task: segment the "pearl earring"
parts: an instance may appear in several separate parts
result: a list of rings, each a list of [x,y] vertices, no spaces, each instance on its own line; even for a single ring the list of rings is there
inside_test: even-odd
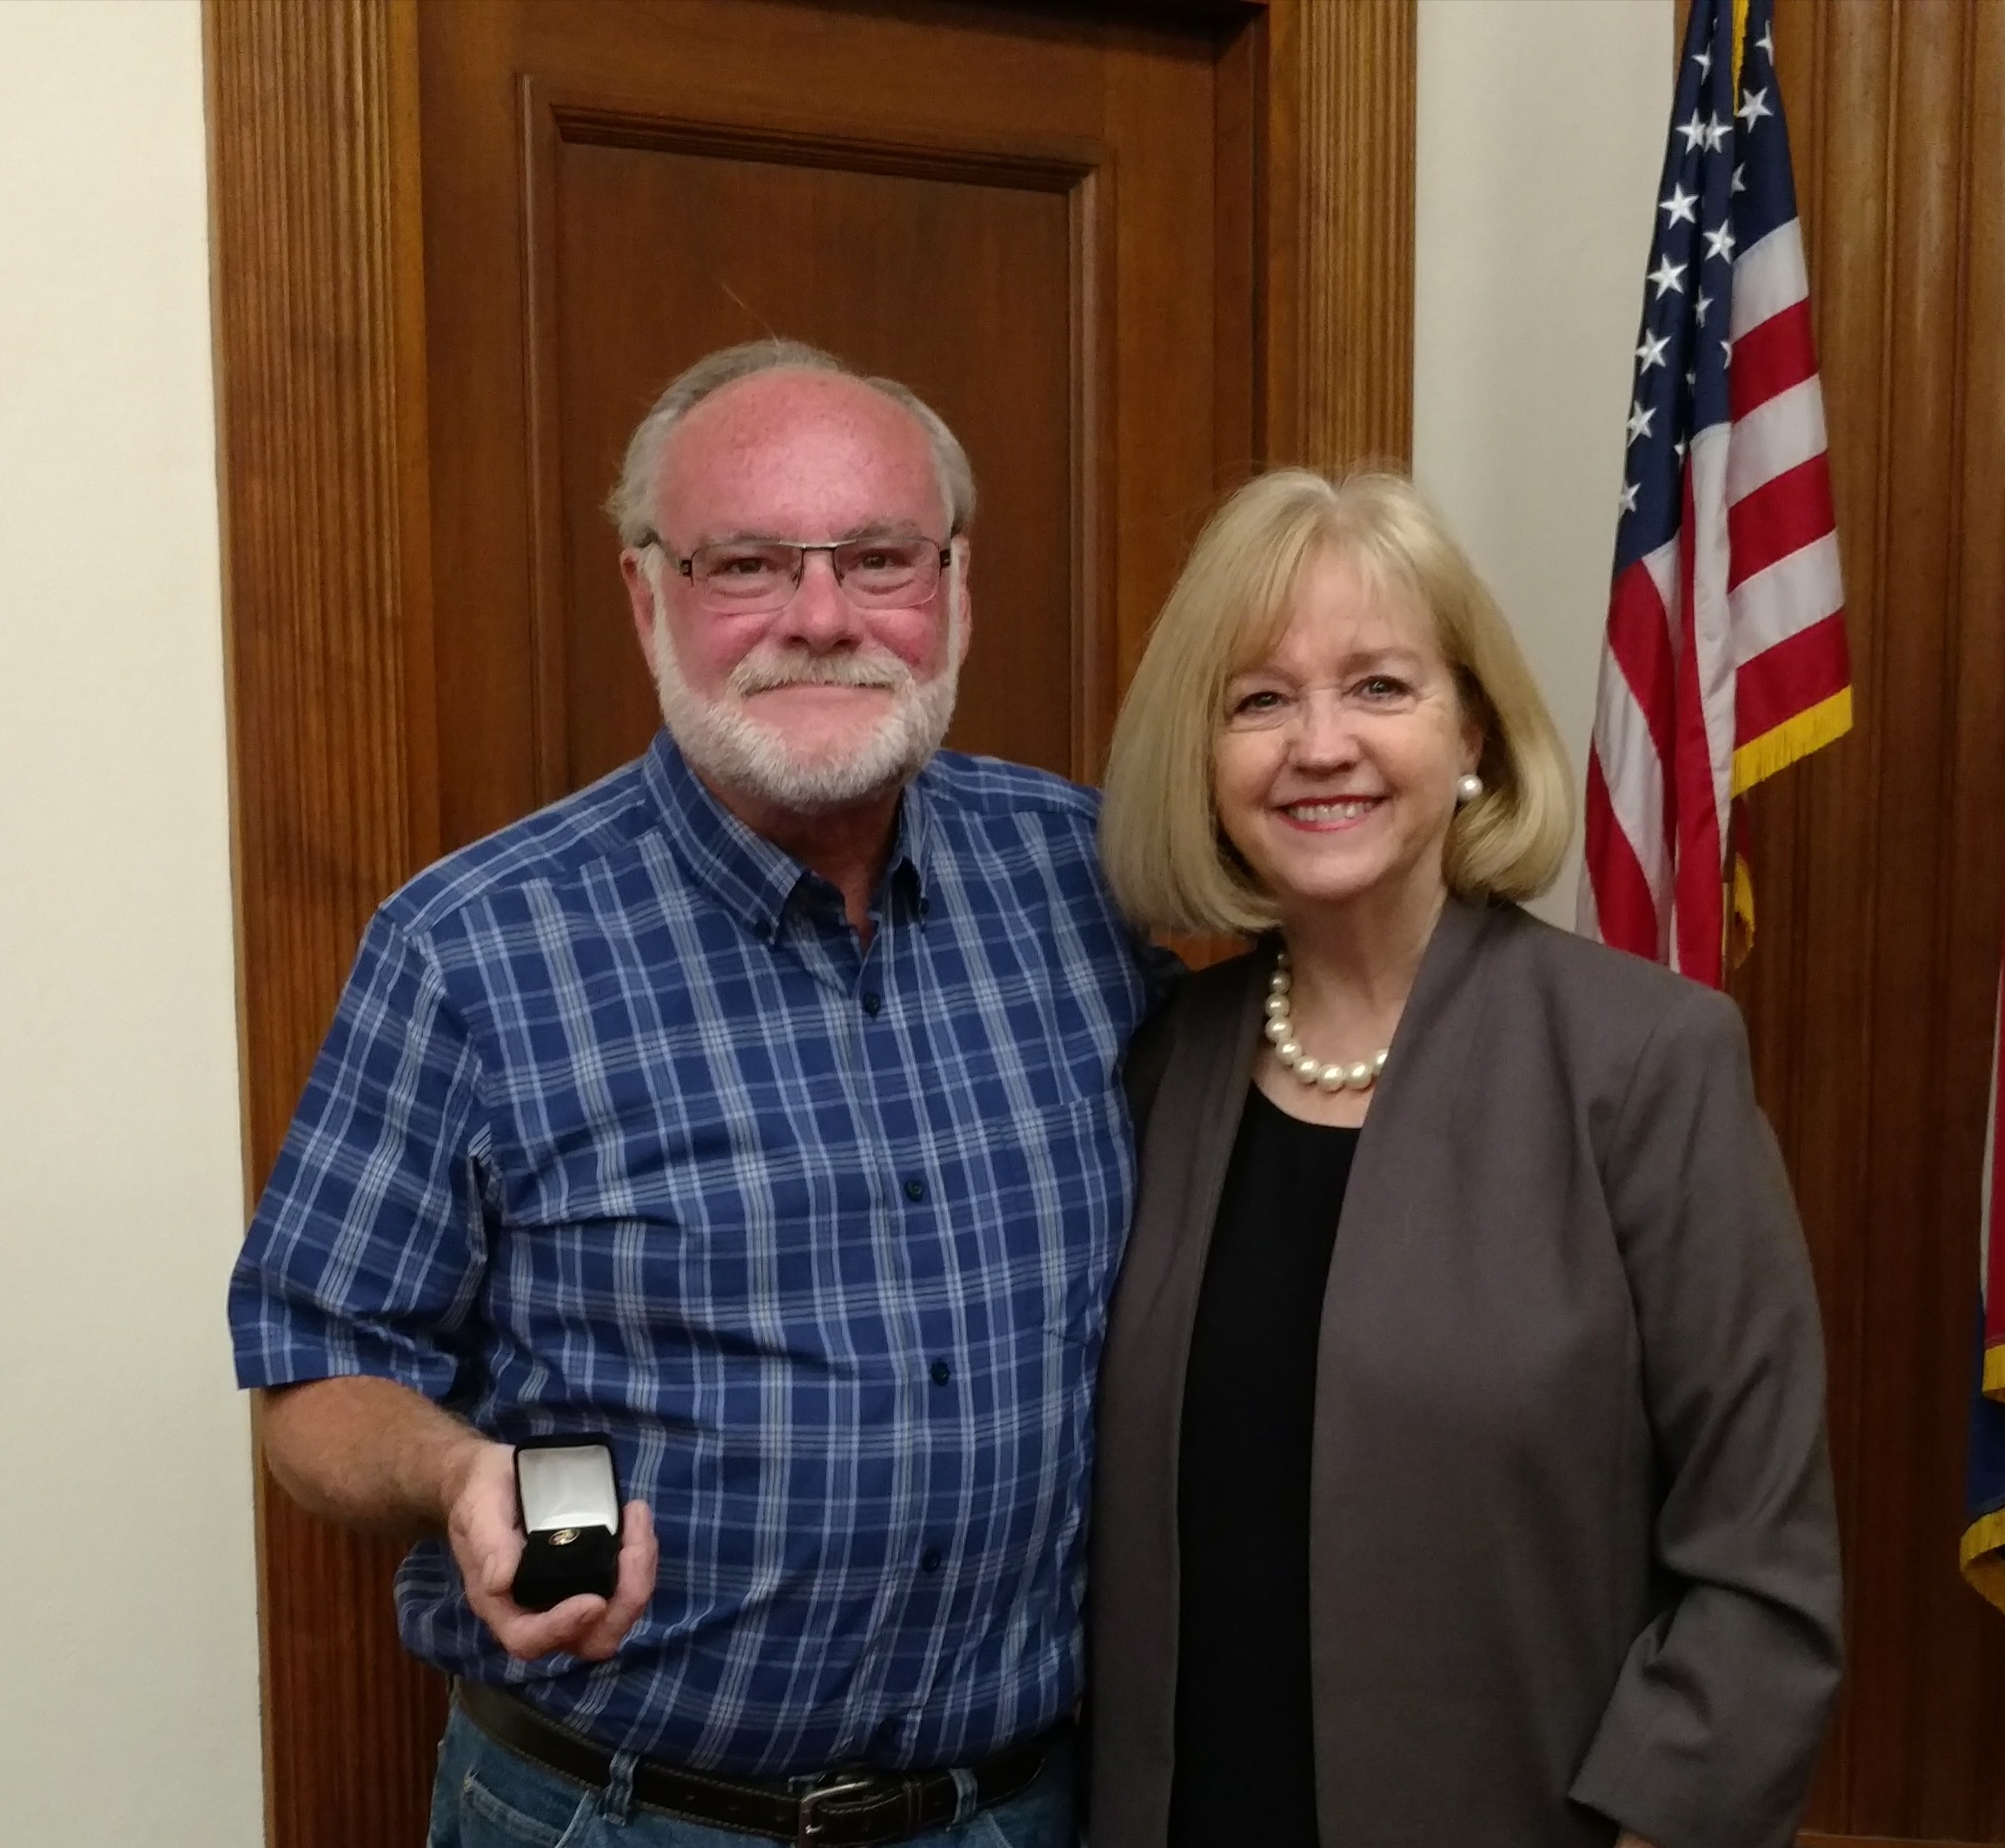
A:
[[[1465,773],[1458,781],[1456,786],[1457,805],[1461,806],[1474,800],[1483,792],[1483,785],[1480,778],[1473,773]]]

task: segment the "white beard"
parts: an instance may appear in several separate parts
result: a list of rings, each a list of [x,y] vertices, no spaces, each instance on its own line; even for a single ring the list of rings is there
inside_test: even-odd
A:
[[[959,622],[950,615],[945,667],[922,683],[894,655],[881,649],[865,654],[818,654],[801,648],[757,647],[732,672],[725,697],[712,702],[697,693],[684,678],[667,626],[664,601],[658,589],[654,597],[654,676],[664,725],[692,767],[718,788],[738,790],[796,813],[824,812],[848,807],[904,785],[940,747],[951,721],[957,693]],[[871,732],[851,750],[803,751],[777,730],[752,717],[741,703],[756,693],[788,685],[835,685],[881,688],[893,694],[893,705]],[[957,608],[949,580],[949,611]]]

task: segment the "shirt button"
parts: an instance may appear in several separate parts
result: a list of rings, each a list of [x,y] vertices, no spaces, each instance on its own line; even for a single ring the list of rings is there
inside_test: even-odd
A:
[[[876,991],[868,991],[861,996],[862,1005],[867,1014],[874,1017],[879,1013],[882,1003],[880,995]]]
[[[933,1362],[930,1369],[931,1379],[937,1386],[945,1386],[951,1379],[951,1369],[944,1359],[937,1359]]]
[[[938,1571],[942,1562],[942,1556],[937,1549],[929,1548],[923,1553],[920,1563],[924,1572],[930,1573]]]
[[[907,1198],[915,1203],[923,1200],[926,1195],[926,1188],[923,1181],[916,1178],[908,1179],[903,1184],[903,1190]]]

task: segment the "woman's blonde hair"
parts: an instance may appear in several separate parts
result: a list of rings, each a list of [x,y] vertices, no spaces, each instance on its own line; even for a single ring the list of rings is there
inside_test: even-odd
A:
[[[1482,794],[1457,811],[1446,840],[1443,877],[1458,896],[1522,900],[1543,891],[1556,877],[1572,832],[1571,775],[1559,735],[1505,617],[1442,520],[1408,479],[1386,472],[1355,473],[1336,481],[1292,468],[1260,476],[1237,491],[1207,523],[1157,620],[1114,728],[1100,830],[1102,856],[1116,898],[1137,925],[1153,931],[1256,934],[1277,924],[1277,909],[1220,830],[1214,800],[1214,754],[1229,679],[1268,657],[1286,629],[1304,562],[1326,549],[1354,564],[1380,590],[1407,593],[1430,615],[1466,712],[1480,727]]]

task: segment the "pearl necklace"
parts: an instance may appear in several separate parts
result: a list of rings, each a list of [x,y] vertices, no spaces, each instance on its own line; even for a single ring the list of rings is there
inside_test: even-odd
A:
[[[1346,1066],[1341,1061],[1325,1064],[1304,1051],[1295,1038],[1292,1021],[1292,964],[1286,947],[1280,949],[1264,1006],[1267,1019],[1264,1033],[1277,1057],[1306,1086],[1315,1086],[1328,1094],[1343,1090],[1364,1091],[1375,1085],[1385,1066],[1389,1048],[1380,1048],[1370,1060]]]

